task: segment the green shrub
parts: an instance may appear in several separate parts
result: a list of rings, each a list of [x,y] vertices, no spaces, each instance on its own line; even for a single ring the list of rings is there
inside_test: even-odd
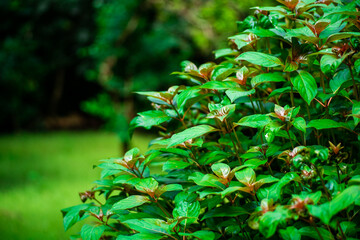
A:
[[[160,137],[152,141],[150,150],[142,156],[136,148],[127,152],[123,158],[105,160],[99,166],[102,170],[101,178],[93,189],[79,194],[84,204],[63,210],[65,230],[90,215],[97,223],[83,225],[80,235],[84,239],[262,239],[354,239],[360,237],[359,225],[360,197],[359,135],[360,107],[358,86],[360,66],[359,41],[359,0],[348,3],[337,1],[281,0],[281,6],[255,8],[255,14],[238,23],[240,33],[229,38],[230,48],[216,51],[215,56],[224,60],[217,64],[210,62],[198,66],[188,61],[183,62],[183,71],[178,73],[188,85],[174,86],[163,92],[138,92],[150,100],[154,109],[140,113],[131,123],[132,127],[158,128]],[[149,167],[153,163],[162,164],[162,174],[151,174]]]

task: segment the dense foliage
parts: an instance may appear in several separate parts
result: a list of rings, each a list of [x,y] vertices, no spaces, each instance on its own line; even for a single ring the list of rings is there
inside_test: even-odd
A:
[[[143,155],[135,148],[129,151],[121,158],[104,160],[99,166],[102,170],[101,178],[92,189],[79,194],[84,204],[63,209],[65,230],[90,215],[96,222],[92,224],[84,224],[80,234],[83,239],[275,239],[359,239],[360,209],[360,167],[358,163],[360,107],[358,88],[360,65],[359,26],[359,1],[345,2],[330,0],[321,1],[305,0],[279,0],[280,6],[255,8],[254,16],[249,16],[239,23],[240,33],[229,38],[230,48],[217,50],[215,56],[224,60],[217,64],[210,62],[198,66],[188,61],[183,62],[183,71],[175,73],[181,76],[187,85],[174,86],[163,92],[137,92],[151,100],[154,110],[139,113],[132,121],[132,127],[158,128],[160,137],[152,141],[150,150]],[[152,174],[152,164],[161,164],[163,172],[159,174]]]
[[[209,58],[210,50],[224,45],[224,41],[218,41],[229,35],[228,32],[235,33],[236,21],[240,15],[247,15],[249,2],[240,0],[229,0],[201,1],[201,5],[198,0],[184,1],[180,0],[162,1],[153,1],[133,0],[129,1],[107,0],[105,1],[94,1],[94,7],[96,11],[96,21],[97,31],[95,40],[88,48],[84,48],[80,51],[84,56],[93,58],[95,67],[86,71],[87,79],[99,82],[102,87],[102,92],[95,97],[83,103],[83,109],[87,112],[101,117],[107,122],[106,127],[116,132],[123,143],[129,141],[128,124],[135,115],[135,111],[142,111],[145,105],[143,99],[132,95],[132,91],[163,89],[171,86],[171,79],[170,72],[177,70],[179,63],[184,59],[191,59],[197,61],[202,61]]]

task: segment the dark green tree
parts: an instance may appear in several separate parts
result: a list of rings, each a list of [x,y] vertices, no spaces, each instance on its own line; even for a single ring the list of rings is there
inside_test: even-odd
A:
[[[83,76],[85,69],[91,68],[89,59],[79,58],[78,49],[88,45],[92,42],[94,27],[93,19],[94,11],[91,1],[77,0],[56,1],[52,0],[5,0],[0,2],[0,33],[2,37],[0,41],[0,124],[3,130],[12,130],[27,127],[38,127],[40,121],[44,116],[64,114],[78,110],[78,103],[91,96],[88,91],[97,92],[93,85],[87,82]],[[78,89],[86,89],[81,91]]]

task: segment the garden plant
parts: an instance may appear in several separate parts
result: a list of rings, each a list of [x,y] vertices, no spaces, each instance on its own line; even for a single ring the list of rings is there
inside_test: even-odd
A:
[[[182,71],[174,73],[182,78],[184,85],[170,87],[166,92],[137,92],[147,97],[154,109],[139,113],[131,122],[132,128],[158,129],[159,137],[151,141],[149,150],[141,154],[137,148],[131,149],[121,158],[103,160],[98,167],[102,168],[101,179],[95,182],[95,187],[79,194],[83,204],[63,209],[65,230],[87,217],[94,219],[84,224],[78,237],[85,239],[149,239],[289,239],[360,239],[360,187],[359,142],[360,103],[359,99],[360,45],[360,1],[318,0],[278,0],[280,6],[270,7],[254,7],[254,13],[238,23],[239,34],[229,37],[229,48],[215,51],[215,61],[197,65],[188,61],[182,62]],[[162,165],[162,173],[153,174],[153,164]]]

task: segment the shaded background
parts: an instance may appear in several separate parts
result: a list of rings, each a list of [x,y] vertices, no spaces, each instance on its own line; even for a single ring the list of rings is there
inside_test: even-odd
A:
[[[130,144],[127,132],[128,122],[137,112],[151,107],[142,98],[135,95],[134,91],[165,90],[170,86],[181,83],[171,72],[180,70],[180,61],[189,60],[197,64],[214,60],[212,50],[228,47],[227,37],[237,33],[236,21],[243,20],[250,11],[250,7],[269,4],[269,1],[219,0],[170,0],[166,1],[152,0],[1,0],[0,5],[0,108],[0,194],[0,236],[5,239],[66,239],[80,227],[67,233],[63,231],[60,209],[80,203],[76,193],[91,187],[91,182],[97,178],[99,172],[90,169],[99,159],[119,156]],[[145,150],[149,139],[148,134],[138,133],[135,137],[135,145]],[[104,129],[112,131],[108,134]]]

